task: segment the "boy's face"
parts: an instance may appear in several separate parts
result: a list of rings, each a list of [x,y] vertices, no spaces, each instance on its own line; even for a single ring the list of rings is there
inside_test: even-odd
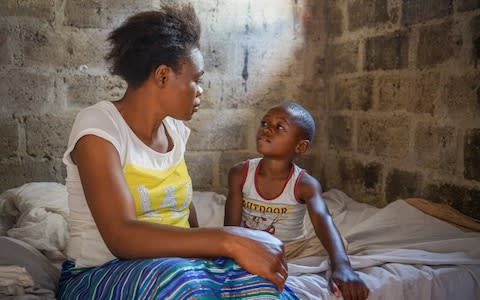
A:
[[[299,153],[297,147],[300,142],[304,140],[301,128],[297,124],[295,119],[291,112],[280,105],[269,110],[262,119],[257,134],[257,151],[264,156],[285,159],[292,159]]]

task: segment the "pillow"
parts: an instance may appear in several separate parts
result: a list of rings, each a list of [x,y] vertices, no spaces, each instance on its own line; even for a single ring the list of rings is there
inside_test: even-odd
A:
[[[218,194],[214,192],[204,192],[195,191],[193,194],[193,203],[196,211],[198,223],[199,227],[219,227],[223,226],[224,220],[224,209],[226,198],[224,195]]]

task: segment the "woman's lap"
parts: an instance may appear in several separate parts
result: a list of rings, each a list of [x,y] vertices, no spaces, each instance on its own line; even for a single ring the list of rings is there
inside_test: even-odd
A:
[[[158,258],[156,259],[130,260],[114,260],[97,267],[89,268],[73,268],[73,263],[66,261],[63,266],[57,295],[59,299],[298,299],[288,287],[280,295],[271,282],[261,277],[246,272],[232,260],[226,258],[204,259],[170,258]]]

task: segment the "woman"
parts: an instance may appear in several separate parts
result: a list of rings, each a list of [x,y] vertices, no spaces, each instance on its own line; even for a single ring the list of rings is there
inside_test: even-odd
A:
[[[165,6],[159,11],[145,12],[132,16],[108,37],[113,47],[107,57],[112,64],[112,73],[123,78],[128,86],[123,97],[115,102],[102,101],[81,111],[75,120],[64,159],[67,169],[66,183],[69,194],[70,218],[70,240],[66,251],[69,260],[64,263],[57,297],[67,299],[86,298],[109,299],[164,298],[237,297],[296,298],[288,288],[282,292],[288,274],[281,242],[268,234],[237,227],[221,228],[198,228],[192,200],[192,187],[184,159],[185,144],[191,131],[181,121],[190,120],[199,107],[202,91],[200,80],[204,72],[203,58],[199,49],[200,25],[192,6],[183,7]]]

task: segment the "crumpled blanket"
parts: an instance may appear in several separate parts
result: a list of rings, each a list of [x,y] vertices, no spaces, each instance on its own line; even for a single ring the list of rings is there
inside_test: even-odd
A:
[[[68,237],[68,225],[67,221],[68,211],[68,198],[66,188],[64,185],[52,182],[31,182],[16,188],[10,189],[0,194],[0,217],[14,219],[13,226],[6,231],[7,236],[15,238],[25,242],[31,245],[35,248],[43,252],[50,257],[57,257],[61,256],[61,251],[65,248]]]

